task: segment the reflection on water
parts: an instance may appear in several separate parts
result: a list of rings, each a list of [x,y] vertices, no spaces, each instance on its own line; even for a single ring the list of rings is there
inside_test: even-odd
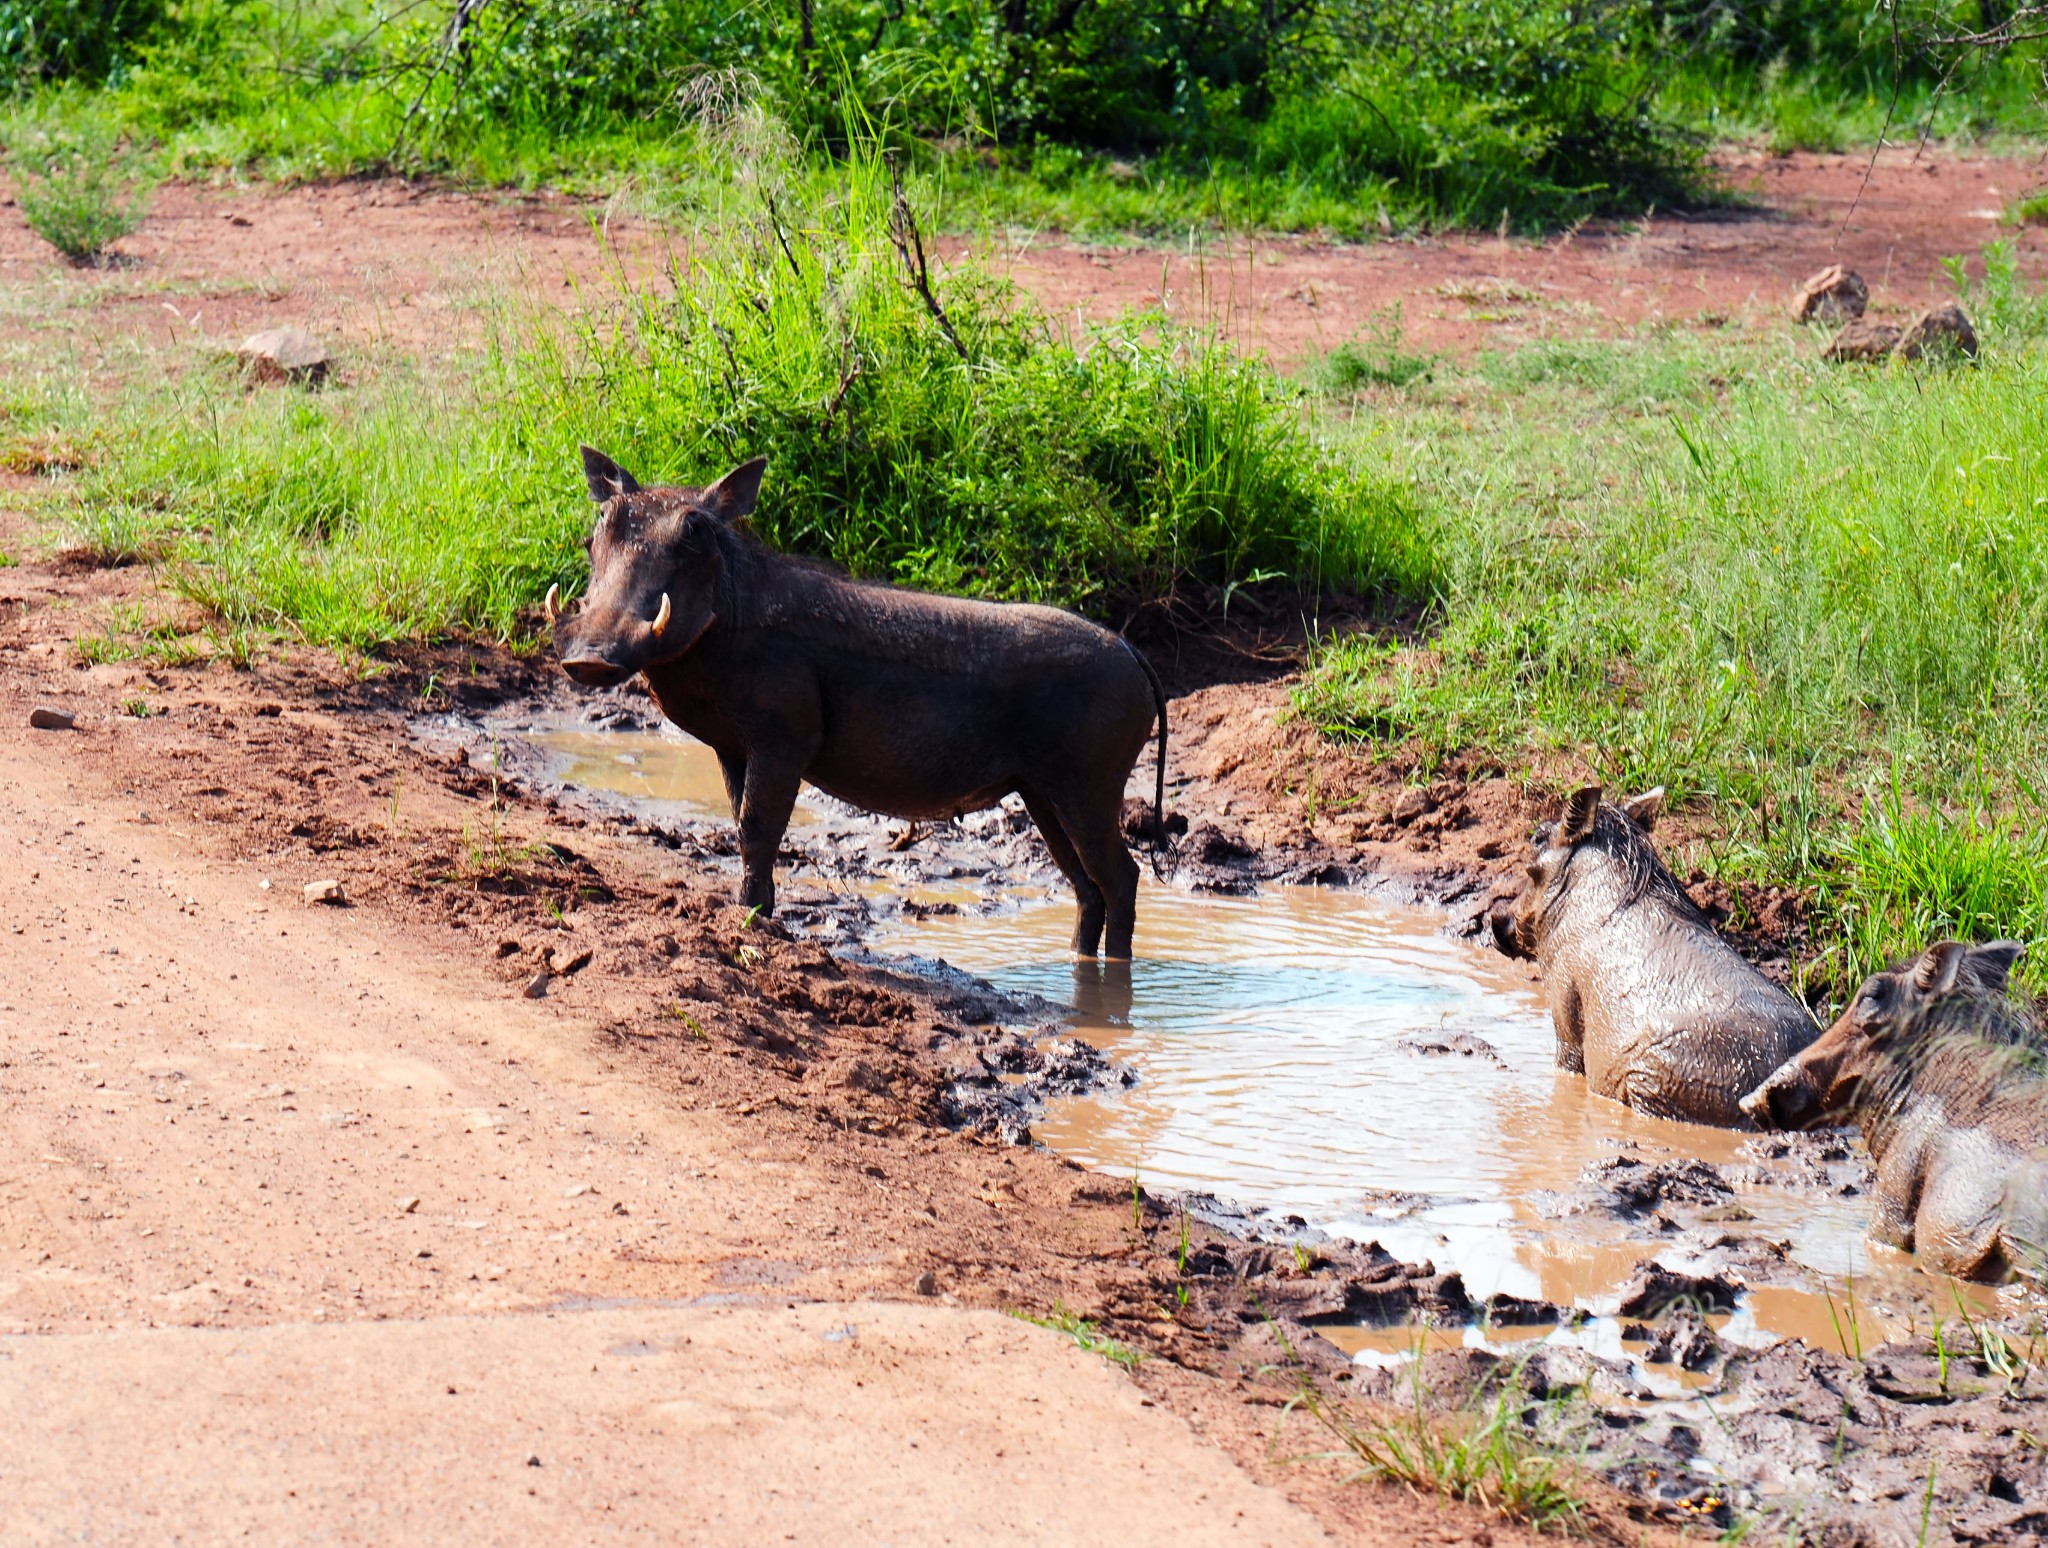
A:
[[[568,785],[626,795],[653,816],[674,819],[731,821],[732,812],[716,755],[702,743],[673,730],[652,732],[560,730],[526,733],[522,739],[558,755],[555,776]],[[821,820],[818,811],[799,798],[791,824],[800,828]]]
[[[1475,1297],[1499,1291],[1598,1308],[1664,1240],[1600,1215],[1546,1220],[1531,1195],[1571,1189],[1587,1164],[1619,1154],[1731,1161],[1744,1135],[1643,1117],[1588,1093],[1582,1079],[1556,1071],[1548,1013],[1531,981],[1497,955],[1438,935],[1439,918],[1334,889],[1280,888],[1252,900],[1188,895],[1148,885],[1141,900],[1135,964],[1076,963],[1065,951],[1072,904],[1062,896],[991,916],[966,913],[902,922],[874,946],[941,958],[1008,988],[1074,1004],[1078,1031],[1134,1065],[1143,1078],[1133,1089],[1058,1103],[1033,1130],[1051,1148],[1093,1167],[1300,1215],[1327,1230],[1460,1271]],[[1749,1296],[1726,1330],[1740,1340],[1795,1333],[1832,1348],[1848,1316],[1848,1282],[1860,1281],[1859,1333],[1869,1345],[1899,1326],[1872,1298],[1905,1287],[1898,1263],[1875,1264],[1862,1236],[1869,1201],[1803,1189],[1752,1188],[1740,1195],[1758,1233],[1791,1241],[1794,1258],[1828,1277],[1835,1299],[1792,1288]],[[1485,1040],[1499,1056],[1417,1052],[1416,1045],[1448,1044],[1460,1033]],[[1360,1331],[1358,1348],[1385,1341]]]

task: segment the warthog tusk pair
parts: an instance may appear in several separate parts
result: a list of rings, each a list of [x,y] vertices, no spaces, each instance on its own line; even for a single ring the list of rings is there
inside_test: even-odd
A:
[[[559,585],[551,584],[544,598],[544,613],[550,625],[555,625],[559,620]],[[664,633],[671,618],[672,611],[669,596],[664,591],[657,615],[651,625],[653,633],[658,636]]]

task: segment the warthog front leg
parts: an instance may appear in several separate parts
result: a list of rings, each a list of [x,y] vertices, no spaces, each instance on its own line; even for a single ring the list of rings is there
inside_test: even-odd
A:
[[[743,880],[739,900],[742,906],[759,909],[764,915],[772,915],[774,904],[774,864],[801,782],[801,766],[789,767],[757,753],[746,761],[739,825],[739,845],[743,866]]]

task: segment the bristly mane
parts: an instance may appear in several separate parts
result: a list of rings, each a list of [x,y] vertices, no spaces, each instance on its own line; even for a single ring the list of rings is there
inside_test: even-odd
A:
[[[2015,1093],[2016,1083],[2039,1087],[2048,1071],[2048,1044],[2035,1011],[2021,997],[2002,988],[1977,987],[1944,993],[1912,1009],[1900,1034],[1878,1053],[1857,1105],[1866,1137],[1894,1121],[1924,1077],[1931,1077],[1953,1122],[1968,1124],[1999,1098]]]
[[[1575,846],[1574,857],[1582,849],[1596,850],[1613,860],[1622,873],[1624,897],[1618,907],[1626,907],[1653,897],[1688,920],[1709,926],[1709,921],[1660,858],[1644,829],[1614,806],[1603,802],[1597,807],[1591,831]],[[1556,901],[1561,902],[1572,882],[1569,863]]]

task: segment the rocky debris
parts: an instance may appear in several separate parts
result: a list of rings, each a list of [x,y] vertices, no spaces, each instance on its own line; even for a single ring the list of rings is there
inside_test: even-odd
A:
[[[1316,1376],[1338,1380],[1351,1380],[1355,1373],[1354,1365],[1341,1349],[1307,1325],[1283,1317],[1249,1325],[1232,1350],[1228,1360],[1241,1378],[1274,1371],[1289,1375],[1302,1370]]]
[[[1701,1372],[1710,1368],[1724,1353],[1719,1339],[1698,1311],[1689,1305],[1680,1305],[1660,1324],[1653,1326],[1636,1323],[1625,1325],[1620,1332],[1624,1341],[1643,1341],[1648,1345],[1641,1358],[1651,1363],[1674,1364],[1690,1372]]]
[[[1544,1300],[1532,1300],[1497,1291],[1478,1308],[1480,1321],[1486,1326],[1503,1328],[1563,1325],[1572,1326],[1584,1321],[1587,1314],[1575,1307],[1566,1307]]]
[[[1599,1212],[1634,1219],[1672,1209],[1726,1211],[1734,1197],[1733,1189],[1717,1167],[1695,1158],[1651,1164],[1631,1157],[1618,1157],[1590,1164],[1582,1171],[1579,1186],[1562,1193],[1539,1191],[1531,1196],[1540,1212],[1551,1218]]]
[[[1849,1131],[1824,1129],[1797,1133],[1768,1133],[1749,1138],[1738,1148],[1735,1160],[1721,1170],[1730,1181],[1743,1187],[1809,1188],[1844,1197],[1852,1197],[1869,1187],[1869,1166],[1866,1155],[1852,1146]]]
[[[286,326],[262,331],[245,339],[235,352],[247,380],[258,383],[284,383],[316,386],[324,383],[329,373],[330,356],[325,346],[314,336],[298,328]]]
[[[936,1296],[938,1292],[936,1278],[930,1270],[919,1272],[913,1283],[912,1289],[915,1294],[926,1297]]]
[[[1953,302],[1927,309],[1904,330],[1892,324],[1855,320],[1843,328],[1829,344],[1822,357],[1830,363],[1873,362],[1891,358],[1938,361],[1975,360],[1978,355],[1978,339],[1966,315]]]
[[[1413,823],[1436,809],[1437,803],[1430,791],[1417,787],[1408,787],[1396,798],[1390,810],[1392,821],[1405,825]]]
[[[75,728],[75,716],[71,711],[47,706],[37,706],[30,711],[29,724],[32,728],[46,730],[70,730]]]
[[[534,999],[545,997],[553,975],[544,969],[531,976],[522,991],[523,998]]]
[[[933,1051],[948,1083],[940,1101],[939,1120],[950,1127],[972,1131],[1016,1146],[1031,1143],[1030,1126],[1051,1099],[1135,1084],[1136,1072],[1050,1021],[1030,1031],[1003,1027],[967,1032]]]
[[[1425,1406],[1446,1411],[1470,1410],[1488,1404],[1507,1393],[1542,1404],[1583,1394],[1625,1402],[1641,1402],[1653,1396],[1651,1390],[1624,1361],[1608,1359],[1572,1345],[1543,1343],[1506,1355],[1475,1348],[1429,1352],[1401,1367],[1359,1372],[1355,1379],[1360,1394],[1382,1401],[1414,1403],[1419,1396]]]
[[[1401,1039],[1396,1046],[1419,1056],[1439,1057],[1456,1054],[1465,1057],[1476,1057],[1498,1064],[1503,1063],[1496,1048],[1483,1039],[1468,1033],[1455,1033],[1442,1038]]]
[[[1897,342],[1895,353],[1899,358],[1909,360],[1976,359],[1979,351],[1978,340],[1970,321],[1960,308],[1952,302],[1927,309],[1911,323]]]
[[[1850,323],[1838,333],[1823,352],[1823,359],[1830,363],[1873,363],[1889,358],[1900,341],[1903,332],[1896,325],[1858,320]]]
[[[1671,1307],[1690,1307],[1703,1312],[1731,1312],[1742,1286],[1721,1275],[1694,1275],[1672,1270],[1653,1262],[1638,1264],[1628,1285],[1622,1291],[1615,1315],[1625,1318],[1653,1318]]]
[[[1793,305],[1794,320],[1802,324],[1813,322],[1840,323],[1862,318],[1868,305],[1869,293],[1867,285],[1859,275],[1839,264],[1832,264],[1808,278],[1795,294]]]
[[[1326,1322],[1387,1326],[1418,1319],[1436,1326],[1470,1321],[1473,1307],[1459,1275],[1437,1272],[1431,1263],[1405,1264],[1374,1242],[1359,1246],[1328,1241],[1315,1248],[1221,1239],[1204,1242],[1190,1251],[1183,1270],[1189,1278],[1213,1282],[1205,1304],[1221,1311],[1234,1304],[1240,1319],[1251,1322],[1275,1316],[1306,1324]]]
[[[303,889],[304,905],[320,904],[340,906],[346,903],[342,885],[338,880],[329,878],[306,883]]]

